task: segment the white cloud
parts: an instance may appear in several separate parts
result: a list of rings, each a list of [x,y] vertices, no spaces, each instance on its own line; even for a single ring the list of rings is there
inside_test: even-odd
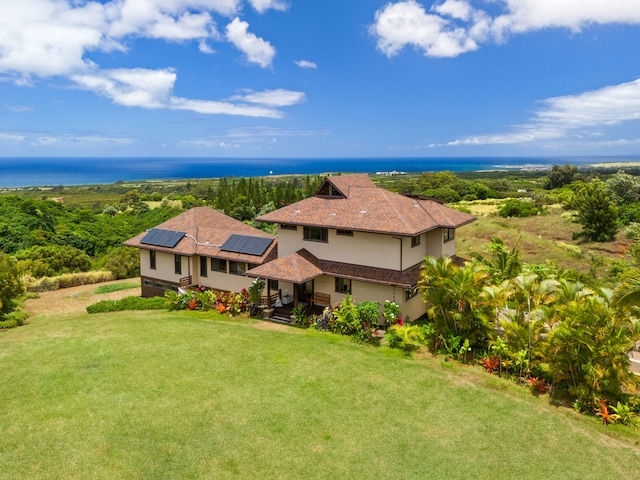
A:
[[[84,57],[84,52],[100,48],[106,45],[102,32],[106,29],[105,6],[97,3],[91,3],[73,8],[65,2],[46,0],[34,0],[29,2],[3,2],[0,6],[0,71],[16,73],[20,76],[32,74],[40,76],[65,75],[72,71],[84,68],[88,62]]]
[[[216,53],[214,49],[208,45],[205,41],[200,41],[198,47],[200,52],[204,54],[212,54]]]
[[[389,57],[399,53],[406,46],[412,46],[420,50],[427,56],[440,57],[453,57],[478,48],[476,41],[470,35],[468,31],[456,25],[453,20],[436,14],[428,14],[422,6],[413,0],[389,4],[375,13],[375,22],[369,29],[370,33],[377,37],[377,48]],[[457,7],[449,9],[460,14],[460,2],[455,2]]]
[[[161,70],[137,69],[116,69],[100,71],[92,74],[75,75],[71,77],[81,88],[92,91],[111,99],[114,103],[130,107],[161,108],[166,105],[176,79],[176,73],[169,69]]]
[[[496,18],[495,23],[495,29],[499,32],[520,32],[550,27],[564,27],[576,31],[592,23],[598,24],[619,23],[636,24],[640,23],[640,0],[500,0],[505,5],[506,13]]]
[[[238,115],[252,117],[282,118],[283,114],[277,107],[291,106],[304,100],[305,96],[303,92],[292,91],[281,89],[252,92],[245,95],[232,97],[229,101],[218,101],[182,98],[172,95],[176,74],[170,69],[159,70],[139,69],[116,69],[98,71],[88,74],[72,76],[78,87],[106,97],[119,105],[152,109],[186,110],[202,114],[215,114]]]
[[[500,41],[510,34],[555,27],[577,31],[591,24],[604,24],[615,23],[640,24],[640,0],[492,0],[493,6],[503,11],[493,18],[485,11],[473,8],[471,0],[448,0],[433,4],[428,14],[422,3],[413,0],[405,0],[388,4],[376,12],[374,24],[368,30],[377,40],[377,48],[389,57],[398,54],[404,47],[411,46],[420,50],[428,57],[453,57],[479,48],[480,44],[491,41]]]
[[[553,97],[543,101],[543,106],[527,124],[516,126],[513,132],[467,137],[452,141],[447,145],[521,144],[551,140],[588,137],[598,134],[594,129],[615,125],[629,121],[640,120],[640,78],[634,81],[570,96]]]
[[[187,110],[208,114],[225,114],[258,117],[280,118],[284,115],[277,108],[301,102],[305,94],[281,89],[255,93],[230,101],[179,98],[172,94],[178,76],[173,69],[118,68],[103,70],[89,58],[90,52],[118,50],[126,54],[131,39],[142,38],[169,41],[197,41],[199,51],[204,54],[216,53],[209,42],[227,40],[245,54],[249,62],[256,63],[265,68],[270,66],[276,51],[270,43],[248,31],[249,25],[237,17],[228,24],[224,37],[217,29],[214,14],[229,18],[241,12],[242,0],[113,0],[100,2],[81,0],[30,0],[18,2],[0,2],[0,74],[4,74],[0,81],[10,80],[19,86],[34,85],[32,77],[45,78],[55,76],[66,78],[78,87],[108,98],[116,104],[130,107]],[[269,9],[285,10],[289,4],[281,0],[249,0],[252,7],[261,13]]]
[[[0,143],[10,143],[15,144],[20,143],[25,140],[25,136],[21,134],[7,133],[0,133]]]
[[[295,61],[295,64],[302,68],[307,69],[317,69],[318,67],[316,63],[311,61],[303,60],[298,60],[300,61]]]
[[[249,2],[257,12],[262,13],[269,9],[275,9],[273,10],[283,11],[288,8],[287,2],[280,0],[249,0]]]
[[[103,145],[111,145],[115,146],[122,145],[129,145],[134,143],[134,140],[129,138],[89,135],[70,135],[48,136],[44,135],[35,137],[30,143],[33,146],[41,147],[60,146],[80,146]]]
[[[230,102],[224,102],[201,100],[193,100],[176,97],[172,97],[170,105],[167,107],[178,110],[187,110],[203,114],[217,114],[238,115],[252,117],[283,118],[283,113],[271,107],[239,104],[235,104]]]
[[[270,43],[256,36],[255,34],[248,32],[249,24],[236,17],[232,22],[227,25],[226,30],[226,39],[233,44],[246,55],[248,61],[259,64],[263,69],[269,67],[276,52]]]
[[[145,36],[170,40],[196,39],[209,36],[209,33],[216,34],[215,25],[209,12],[213,12],[225,15],[231,15],[237,12],[239,8],[239,0],[123,0],[108,2],[110,20],[109,35],[116,38],[120,38],[128,35]],[[200,13],[194,13],[193,10],[200,10]]]
[[[260,92],[251,92],[241,96],[235,96],[231,99],[250,103],[266,105],[274,107],[290,106],[299,103],[304,100],[305,94],[301,92],[279,89],[275,90],[267,90]]]

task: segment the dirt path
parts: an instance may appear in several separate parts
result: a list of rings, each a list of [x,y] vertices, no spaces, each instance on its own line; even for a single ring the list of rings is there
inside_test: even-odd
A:
[[[31,317],[53,315],[61,315],[81,313],[86,312],[87,306],[102,300],[117,300],[129,296],[141,296],[141,291],[140,287],[134,288],[103,294],[98,294],[94,293],[99,286],[117,283],[133,283],[140,284],[140,278],[132,278],[134,279],[119,280],[97,284],[79,286],[47,292],[41,292],[39,298],[29,299],[25,302],[25,310],[29,313]]]

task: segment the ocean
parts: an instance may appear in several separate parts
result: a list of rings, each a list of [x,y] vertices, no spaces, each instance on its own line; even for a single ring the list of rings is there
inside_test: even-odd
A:
[[[567,163],[578,166],[596,163],[629,162],[640,161],[640,157],[465,157],[399,158],[285,158],[238,159],[230,158],[144,158],[140,157],[130,158],[117,157],[67,158],[56,157],[52,158],[0,158],[0,188],[11,188],[41,186],[60,186],[102,184],[131,181],[245,177],[292,174],[352,173],[444,171],[519,170],[549,168],[555,164],[562,165]]]

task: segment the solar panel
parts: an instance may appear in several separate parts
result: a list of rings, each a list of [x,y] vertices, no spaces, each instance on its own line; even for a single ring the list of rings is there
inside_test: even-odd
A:
[[[231,252],[261,256],[269,247],[273,241],[273,238],[248,236],[246,235],[232,234],[224,243],[221,247],[221,250]]]
[[[174,231],[155,228],[153,228],[145,235],[141,241],[142,244],[171,248],[175,247],[186,234],[185,232]]]

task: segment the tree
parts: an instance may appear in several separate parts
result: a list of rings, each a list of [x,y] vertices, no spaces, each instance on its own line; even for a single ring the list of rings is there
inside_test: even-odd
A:
[[[15,310],[17,305],[16,300],[24,291],[20,280],[19,273],[16,262],[8,255],[0,253],[0,319],[5,315]]]
[[[427,257],[424,262],[418,287],[421,291],[423,300],[429,305],[428,314],[433,319],[436,329],[436,336],[448,340],[455,336],[460,336],[462,341],[467,340],[469,345],[475,348],[482,348],[488,339],[488,325],[486,312],[490,307],[484,300],[482,296],[483,288],[489,285],[490,275],[485,266],[479,263],[469,263],[463,267],[456,266],[450,257],[442,257],[438,259],[431,257]]]
[[[115,279],[133,278],[140,275],[140,260],[138,250],[130,247],[116,247],[109,250],[106,256],[105,269],[112,272]]]
[[[585,184],[583,188],[574,195],[571,206],[577,210],[577,221],[583,226],[583,230],[579,235],[593,241],[602,242],[613,240],[617,232],[617,224],[618,210],[611,200],[605,182],[595,178],[592,182]]]
[[[620,205],[634,203],[640,201],[640,178],[626,173],[623,171],[619,171],[610,177],[606,182],[606,184],[612,199],[616,204]]]
[[[565,185],[569,184],[573,182],[577,173],[577,167],[573,166],[569,164],[565,164],[564,166],[554,165],[547,175],[548,177],[547,188],[549,189],[560,188]]]

